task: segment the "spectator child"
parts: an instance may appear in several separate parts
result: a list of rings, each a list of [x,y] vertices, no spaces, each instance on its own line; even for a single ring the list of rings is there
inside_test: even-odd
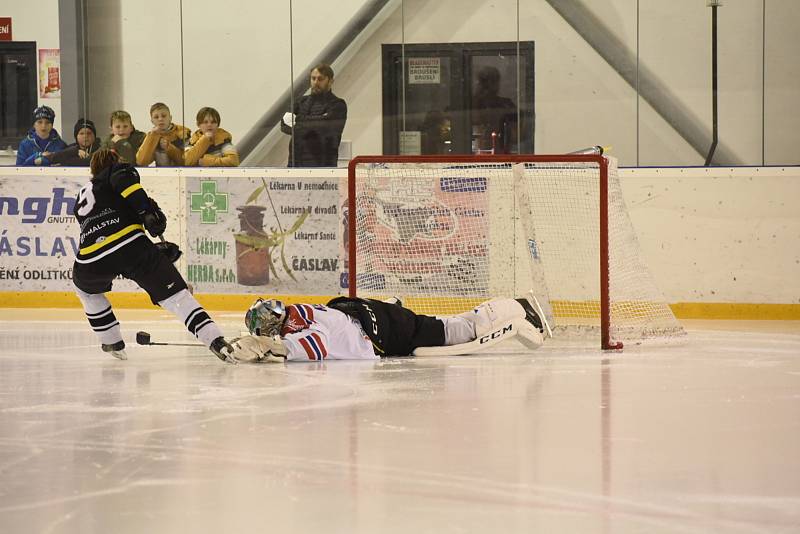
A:
[[[232,142],[232,137],[230,133],[219,127],[221,120],[217,110],[210,107],[204,107],[199,110],[196,117],[198,129],[192,136],[184,156],[186,166],[219,167],[234,167],[239,165],[239,157],[238,152]]]
[[[75,125],[73,131],[76,142],[68,146],[63,150],[55,153],[49,158],[52,165],[73,166],[83,166],[88,167],[93,153],[100,148],[100,143],[96,136],[96,128],[94,122],[88,119],[80,118]]]
[[[17,154],[16,166],[50,166],[50,158],[56,152],[63,149],[67,146],[53,127],[55,113],[50,107],[40,106],[33,111],[33,125],[28,134],[20,143]]]
[[[147,133],[136,155],[136,161],[139,166],[148,166],[154,161],[157,166],[184,166],[184,159],[183,155],[186,141],[191,137],[191,130],[179,124],[173,124],[169,108],[164,103],[158,102],[151,106],[150,115],[153,129]]]
[[[112,149],[118,154],[121,163],[137,164],[136,155],[145,138],[144,132],[136,130],[132,122],[132,118],[128,112],[123,110],[113,111],[110,117],[110,124],[111,132],[108,137],[104,140],[102,147]]]

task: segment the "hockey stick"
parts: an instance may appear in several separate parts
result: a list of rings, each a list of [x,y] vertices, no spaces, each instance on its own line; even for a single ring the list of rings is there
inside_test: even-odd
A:
[[[163,346],[179,346],[202,347],[207,347],[203,344],[199,343],[180,343],[158,342],[152,342],[150,333],[143,331],[139,331],[136,335],[136,341],[139,345],[152,346],[158,345]]]

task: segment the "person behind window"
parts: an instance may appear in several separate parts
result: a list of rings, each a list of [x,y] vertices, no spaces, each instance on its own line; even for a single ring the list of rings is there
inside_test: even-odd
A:
[[[484,66],[477,73],[477,86],[473,96],[472,113],[473,141],[473,153],[510,153],[516,134],[516,106],[511,99],[499,96],[500,81],[501,77],[498,68],[491,66]]]
[[[452,127],[450,117],[444,112],[437,110],[432,110],[426,114],[425,119],[420,127],[422,140],[421,139],[422,148],[421,152],[423,155],[434,154],[448,154],[452,152]]]
[[[310,75],[310,94],[304,96],[296,102],[292,113],[286,113],[281,121],[281,131],[292,136],[289,148],[288,167],[337,167],[338,151],[347,116],[347,106],[344,100],[336,96],[332,91],[334,76],[332,68],[324,63],[312,68]]]
[[[52,165],[71,166],[79,166],[88,167],[92,154],[100,148],[100,143],[96,136],[96,128],[94,122],[88,119],[80,118],[75,125],[73,131],[76,142],[68,146],[63,150],[55,153],[49,158]]]
[[[219,127],[221,120],[220,114],[216,109],[209,107],[203,107],[198,112],[196,118],[198,128],[191,137],[184,156],[185,166],[218,167],[235,167],[239,165],[239,154],[232,142],[232,137],[230,133]]]
[[[136,161],[139,166],[147,166],[154,162],[157,167],[167,166],[184,166],[184,148],[191,135],[191,130],[181,125],[173,123],[170,111],[166,104],[158,102],[151,106],[150,115],[153,126],[152,130],[146,134],[145,138],[136,155]]]
[[[17,153],[16,166],[48,166],[52,163],[49,158],[55,153],[66,148],[66,144],[53,126],[55,112],[49,106],[40,106],[33,111],[33,125],[25,138],[21,141]]]
[[[125,163],[136,164],[136,155],[145,138],[145,133],[138,130],[133,125],[131,116],[127,111],[121,110],[116,110],[110,114],[110,126],[111,132],[102,144],[102,148],[113,149],[119,156],[120,163]]]

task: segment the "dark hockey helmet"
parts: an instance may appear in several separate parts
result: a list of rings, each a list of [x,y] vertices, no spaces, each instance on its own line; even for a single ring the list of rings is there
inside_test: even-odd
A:
[[[259,298],[248,310],[245,317],[245,323],[248,330],[251,334],[259,336],[273,336],[278,335],[286,317],[286,308],[282,301],[273,299],[263,299]]]

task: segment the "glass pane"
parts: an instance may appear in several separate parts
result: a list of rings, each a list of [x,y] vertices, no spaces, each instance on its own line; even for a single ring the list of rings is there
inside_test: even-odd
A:
[[[298,112],[297,125],[293,133],[292,151],[287,147],[287,159],[293,156],[296,166],[344,166],[354,154],[352,148],[354,141],[379,114],[379,106],[363,90],[375,81],[365,79],[372,76],[372,70],[362,71],[364,61],[374,61],[379,45],[369,38],[381,26],[377,8],[357,0],[324,3],[313,0],[292,0],[292,42],[293,98],[291,104],[287,102],[286,112],[293,108]],[[330,71],[323,67],[322,71],[313,71],[316,65],[327,65]],[[358,101],[366,96],[366,102]]]
[[[384,114],[388,103],[395,114],[393,130],[384,132],[384,143],[395,153],[416,154],[518,152],[519,85],[517,78],[517,0],[503,0],[491,3],[474,1],[446,0],[433,4],[422,0],[404,0],[403,5],[404,19],[402,48],[398,59],[403,65],[403,76],[389,80],[384,77],[384,84],[397,83],[396,102],[384,100]],[[532,96],[533,76],[526,78],[532,86],[525,91]],[[528,139],[532,138],[533,120],[525,124],[530,130]],[[534,59],[532,52],[529,57],[532,65]]]
[[[215,134],[216,143],[222,142],[226,131],[237,150],[242,166],[281,166],[286,164],[286,141],[276,128],[283,111],[274,108],[276,103],[287,97],[290,84],[290,21],[288,0],[262,3],[251,0],[231,0],[225,3],[224,16],[220,15],[220,4],[211,0],[193,0],[183,3],[183,32],[185,109],[187,125],[196,131],[199,127],[197,114],[201,108],[212,107],[218,112],[221,119],[219,126],[224,132]],[[230,157],[223,156],[221,163],[228,164],[234,163]],[[188,155],[187,165],[196,157]],[[204,165],[201,159],[197,164]]]
[[[760,165],[762,161],[762,22],[763,8],[761,0],[745,2],[722,2],[722,6],[717,8],[718,46],[718,133],[719,139],[712,163],[716,165]],[[704,15],[707,34],[711,31],[711,8],[707,6]],[[711,49],[694,51],[710,57]],[[710,80],[710,67],[705,79]]]
[[[666,3],[654,0],[642,0],[640,10],[640,68],[641,92],[640,152],[642,165],[703,165],[712,147],[714,120],[713,116],[712,57],[712,8],[701,2],[682,0]],[[723,2],[723,6],[717,8],[717,26],[718,140],[711,163],[715,165],[752,165],[761,163],[761,135],[762,1],[746,2]]]
[[[563,153],[597,145],[612,147],[611,155],[616,156],[622,165],[635,165],[637,160],[636,147],[636,127],[635,24],[636,0],[599,0],[591,2],[550,2],[540,1],[520,2],[520,41],[536,41],[536,152],[548,154]]]
[[[800,96],[800,62],[797,57],[797,52],[800,48],[800,33],[797,29],[800,18],[800,3],[795,0],[769,0],[766,4],[765,24],[766,28],[765,64],[765,164],[786,165],[800,165],[800,127],[800,107],[798,103]]]
[[[165,122],[191,127],[183,98],[182,57],[182,45],[180,36],[181,18],[179,3],[144,0],[136,2],[105,2],[101,0],[88,0],[86,4],[87,29],[86,84],[86,115],[96,123],[98,137],[110,146],[117,148],[126,159],[135,158],[143,136],[155,128],[150,112],[151,106],[158,102],[166,104],[172,119]],[[122,134],[113,134],[111,127],[111,114],[115,111],[126,111],[131,118],[118,121],[127,125]],[[167,162],[166,154],[159,149],[150,155],[148,163],[157,159]]]

